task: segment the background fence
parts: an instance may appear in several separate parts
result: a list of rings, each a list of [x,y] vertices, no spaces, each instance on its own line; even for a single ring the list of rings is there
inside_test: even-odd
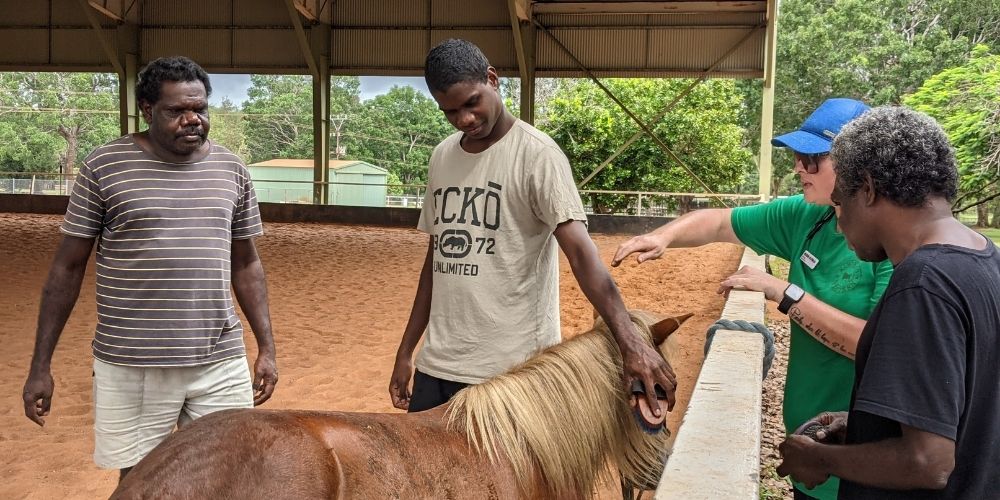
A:
[[[590,214],[670,217],[701,208],[752,205],[761,200],[758,194],[718,194],[635,191],[579,190],[586,212]],[[71,192],[75,177],[71,175],[50,173],[26,172],[12,173],[0,173],[0,194],[66,195]],[[310,181],[299,181],[256,179],[260,185],[256,189],[259,198],[279,203],[298,204],[312,204],[314,186],[321,183]],[[386,193],[383,207],[422,208],[426,185],[364,184],[364,186],[384,186]],[[332,189],[337,186],[363,186],[358,183],[342,183],[332,182],[327,184]]]

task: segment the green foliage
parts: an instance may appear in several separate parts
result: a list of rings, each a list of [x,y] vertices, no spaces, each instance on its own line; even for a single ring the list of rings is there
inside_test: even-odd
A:
[[[972,58],[964,65],[944,70],[930,78],[915,92],[904,100],[905,104],[934,117],[945,130],[955,150],[960,174],[960,189],[966,193],[974,193],[984,197],[993,194],[997,189],[987,189],[997,178],[1000,159],[1000,55],[991,54],[987,46],[979,45],[974,49]]]
[[[251,75],[251,86],[248,91],[248,98],[243,107],[246,123],[246,144],[250,162],[257,162],[275,158],[313,158],[312,81],[310,77],[295,75]],[[330,92],[330,110],[332,115],[348,113],[357,108],[360,94],[360,81],[357,77],[335,76],[332,80]]]
[[[251,86],[247,92],[248,98],[243,107],[246,123],[246,138],[249,157],[246,161],[254,163],[275,158],[309,158],[313,157],[312,96],[311,81],[309,77],[294,75],[256,75],[251,75]]]
[[[733,80],[711,80],[697,86],[658,123],[649,124],[657,135],[686,165],[716,192],[730,192],[739,184],[752,164],[752,154],[745,146],[745,130],[739,123],[742,101]],[[538,127],[548,132],[568,155],[576,179],[583,179],[640,129],[600,88],[588,80],[567,80],[562,82],[549,102],[547,114]],[[703,188],[648,137],[644,136],[628,148],[586,185],[586,189],[688,192],[704,192]],[[647,121],[658,114],[680,92],[689,85],[690,80],[668,79],[607,79],[602,82],[639,117]],[[594,199],[595,209],[621,209],[625,200],[600,195]]]
[[[212,141],[224,146],[234,153],[242,158],[247,159],[248,155],[244,115],[236,105],[226,97],[218,106],[210,106],[209,114],[210,120],[210,137]]]
[[[759,485],[759,494],[758,498],[761,500],[782,500],[791,495],[790,490],[792,486],[791,481],[787,478],[780,477],[777,473],[773,464],[768,464],[763,467],[761,474],[762,480]],[[781,486],[775,486],[776,483]]]
[[[392,171],[388,172],[386,177],[387,191],[387,195],[402,195],[404,192],[404,188],[400,185],[402,184],[397,174]]]
[[[980,228],[976,229],[985,236],[989,238],[996,244],[1000,247],[1000,229],[992,228]]]
[[[781,3],[778,21],[777,68],[774,128],[778,134],[797,128],[808,114],[828,97],[853,97],[874,105],[899,103],[902,96],[915,90],[926,79],[945,68],[961,65],[967,59],[974,41],[981,40],[998,45],[1000,38],[1000,11],[995,0],[924,0],[917,2],[906,0],[785,0]],[[786,152],[776,151],[774,157],[774,177],[779,180],[792,170],[793,158]],[[741,85],[750,110],[760,110],[759,81]],[[760,124],[754,113],[749,113],[746,125],[757,137]]]
[[[15,172],[72,172],[91,150],[119,135],[117,89],[117,80],[114,75],[99,73],[0,73],[0,171]]]
[[[364,102],[357,112],[346,117],[342,130],[342,144],[346,144],[346,158],[363,160],[386,168],[396,175],[403,184],[422,184],[426,182],[427,168],[434,146],[454,131],[437,106],[435,101],[410,86],[393,86],[388,92]]]

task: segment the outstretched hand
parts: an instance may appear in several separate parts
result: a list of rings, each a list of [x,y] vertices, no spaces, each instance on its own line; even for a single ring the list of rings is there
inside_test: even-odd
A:
[[[775,277],[761,270],[748,266],[742,266],[738,271],[721,282],[717,292],[727,297],[732,289],[755,291],[764,293],[766,299],[775,302],[780,302],[785,290],[788,286],[788,282]]]
[[[617,267],[625,258],[634,253],[639,253],[636,260],[640,264],[648,260],[658,259],[663,253],[668,245],[653,233],[649,233],[635,236],[619,246],[611,262],[612,267]]]
[[[23,390],[23,397],[25,416],[40,426],[44,426],[45,422],[44,417],[50,413],[51,402],[54,389],[54,382],[50,372],[38,373],[31,372],[26,381]]]
[[[278,379],[278,374],[274,352],[259,353],[254,366],[254,378],[253,382],[254,396],[253,400],[254,406],[258,406],[270,399],[276,386]]]

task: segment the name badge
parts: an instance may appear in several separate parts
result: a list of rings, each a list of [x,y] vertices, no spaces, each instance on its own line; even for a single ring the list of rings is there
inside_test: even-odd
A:
[[[817,258],[807,250],[801,255],[800,259],[805,265],[811,269],[815,269],[819,262],[819,259]]]

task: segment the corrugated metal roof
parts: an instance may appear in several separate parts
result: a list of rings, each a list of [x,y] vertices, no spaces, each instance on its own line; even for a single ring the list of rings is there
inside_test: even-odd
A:
[[[304,67],[306,63],[299,48],[294,29],[289,28],[284,30],[274,29],[258,29],[238,30],[233,33],[233,59],[232,64],[234,68],[245,67],[278,67],[283,66]]]
[[[227,30],[199,29],[186,29],[182,30],[165,28],[143,29],[140,36],[142,51],[141,61],[145,62],[160,57],[178,55],[184,55],[198,62],[206,68],[231,67],[231,60],[232,44],[231,33]]]
[[[331,3],[332,17],[326,20],[335,27],[427,27],[430,23],[430,0],[386,0],[375,2],[368,0],[339,0]]]
[[[255,2],[252,8],[238,8],[234,9],[234,24],[238,26],[269,26],[286,25],[290,26],[288,11],[283,1],[278,2]]]
[[[560,11],[533,16],[595,73],[602,76],[697,76],[753,27],[764,25],[767,0],[629,2],[544,0],[532,2],[516,1],[538,11]],[[295,0],[314,20],[296,15],[309,41],[325,40],[328,35],[315,30],[329,30],[329,64],[334,74],[421,75],[424,58],[431,45],[450,37],[466,38],[479,45],[502,74],[517,75],[518,65],[507,2],[496,0]],[[285,0],[95,0],[105,10],[126,20],[124,27],[107,15],[94,10],[114,51],[118,40],[137,47],[140,64],[162,55],[187,54],[210,71],[231,72],[309,73]],[[113,70],[78,0],[58,0],[44,1],[0,0],[0,70]],[[571,59],[540,29],[535,31],[535,63],[537,76],[585,76]],[[759,77],[763,74],[763,28],[722,64],[718,76]]]
[[[51,45],[52,63],[57,64],[82,65],[98,65],[105,64],[107,60],[100,42],[89,27],[85,29],[67,30],[60,30],[51,34]],[[113,48],[118,47],[114,29],[104,29],[105,38]]]
[[[536,19],[543,25],[547,27],[575,27],[584,29],[597,26],[620,27],[644,27],[699,26],[710,27],[714,26],[747,25],[761,24],[765,20],[766,12],[713,12],[702,14],[620,14],[598,15],[557,15],[553,14],[539,15]]]
[[[431,11],[431,25],[444,27],[457,26],[495,27],[500,26],[510,29],[510,17],[505,1],[477,0],[433,0]]]
[[[332,31],[331,42],[331,64],[334,72],[342,74],[377,74],[378,68],[393,68],[421,74],[424,59],[430,47],[427,33],[421,30],[337,29]]]
[[[28,65],[45,65],[50,63],[48,55],[49,47],[47,31],[28,29],[13,29],[0,30],[0,46],[3,52],[8,53],[12,62]]]
[[[142,22],[143,26],[189,26],[212,27],[224,27],[232,25],[234,20],[234,10],[241,7],[235,4],[245,3],[237,0],[184,0],[154,1],[143,1]],[[260,8],[261,2],[251,2],[253,8]]]

